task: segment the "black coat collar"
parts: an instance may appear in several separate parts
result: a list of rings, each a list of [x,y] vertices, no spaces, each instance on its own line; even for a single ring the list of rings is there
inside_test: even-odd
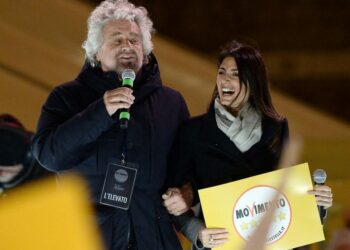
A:
[[[251,169],[249,161],[248,162],[249,155],[253,154],[263,147],[268,147],[271,143],[276,133],[280,126],[277,122],[270,118],[264,117],[262,120],[262,127],[263,133],[261,139],[247,151],[243,153],[238,149],[235,145],[217,126],[215,118],[215,114],[214,105],[212,104],[209,108],[208,112],[204,115],[203,120],[202,126],[200,134],[200,140],[206,145],[215,150],[220,152],[226,156],[234,161],[240,162],[240,165],[243,166],[243,165],[253,173],[256,172],[252,169]]]
[[[76,80],[86,85],[95,92],[99,95],[103,95],[105,91],[120,87],[122,83],[118,76],[116,72],[103,72],[100,67],[93,67],[86,61],[83,67]],[[134,84],[135,104],[141,101],[147,96],[162,86],[158,64],[155,56],[151,53],[149,56],[149,63],[145,64],[137,75]]]

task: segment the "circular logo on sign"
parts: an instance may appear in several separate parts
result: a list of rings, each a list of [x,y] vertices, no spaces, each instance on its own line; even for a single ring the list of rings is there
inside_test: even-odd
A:
[[[115,171],[115,176],[114,174],[115,180],[119,183],[124,183],[128,178],[128,174],[126,170],[122,169],[119,169]]]
[[[292,214],[290,205],[285,195],[274,188],[269,186],[256,186],[244,192],[238,199],[233,208],[233,225],[237,232],[244,240],[248,240],[260,223],[263,217],[268,211],[270,209],[275,209],[271,225],[266,237],[266,244],[271,244],[281,239],[285,234],[290,226]],[[278,192],[277,200],[275,198]]]

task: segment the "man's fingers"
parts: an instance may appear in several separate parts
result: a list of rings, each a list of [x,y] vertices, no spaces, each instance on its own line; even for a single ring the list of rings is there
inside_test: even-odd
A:
[[[163,195],[162,193],[162,199],[165,200],[169,198],[169,194],[168,196],[165,192]],[[164,205],[164,202],[163,203]]]
[[[183,197],[180,189],[178,188],[168,188],[168,190],[162,195],[163,201],[164,199],[163,204],[166,208],[169,213],[177,216],[185,212],[189,209]]]
[[[103,100],[107,111],[109,115],[110,115],[114,114],[117,110],[122,109],[129,109],[134,102],[135,97],[132,95],[132,91],[133,90],[123,87],[115,89],[106,91],[103,97]]]
[[[109,103],[116,103],[121,102],[126,103],[133,104],[134,100],[134,99],[128,96],[123,95],[119,94],[118,95],[112,96],[107,96],[106,98],[106,102]]]
[[[176,207],[175,205],[177,204],[171,204],[169,205],[165,205],[165,207],[166,207],[168,211],[175,211],[176,210],[177,212]]]
[[[119,93],[123,93],[124,94],[129,95],[133,93],[133,90],[129,88],[125,87],[120,87],[118,88],[106,91],[107,94],[110,95],[114,95]]]
[[[164,199],[167,199],[171,197],[172,193],[172,191],[168,189],[168,190],[161,196],[166,198],[162,198]]]
[[[177,193],[175,193],[172,191],[168,192],[168,191],[164,194],[163,194],[165,198],[162,198],[166,200],[164,201],[166,205],[170,205],[174,203],[184,203],[184,200],[181,194]]]
[[[124,87],[125,88],[119,88],[111,90],[106,91],[104,97],[105,101],[112,102],[122,102],[133,103],[135,99],[135,98],[132,94],[132,90]]]
[[[171,198],[164,200],[163,205],[169,210],[173,210],[177,212],[185,208],[186,206],[187,205],[183,202],[179,202],[172,200],[172,196]]]
[[[124,108],[125,109],[127,109],[131,107],[131,105],[127,103],[111,103],[113,104],[108,104],[108,107],[116,110]]]
[[[180,194],[181,192],[179,188],[171,187],[173,188],[168,188],[168,191],[171,191],[172,193],[176,193]]]

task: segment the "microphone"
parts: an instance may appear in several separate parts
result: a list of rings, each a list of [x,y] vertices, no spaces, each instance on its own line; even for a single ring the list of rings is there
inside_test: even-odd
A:
[[[136,75],[133,69],[125,69],[122,73],[122,85],[123,87],[127,87],[131,89],[133,89],[133,85]],[[120,113],[119,114],[120,127],[125,130],[128,126],[128,122],[130,119],[130,113],[129,109],[121,109]]]
[[[313,173],[313,180],[316,185],[324,185],[326,180],[327,176],[326,172],[322,169],[316,169]],[[321,222],[323,225],[323,218],[325,218],[326,214],[326,209],[322,206],[318,206],[318,209],[320,217]]]

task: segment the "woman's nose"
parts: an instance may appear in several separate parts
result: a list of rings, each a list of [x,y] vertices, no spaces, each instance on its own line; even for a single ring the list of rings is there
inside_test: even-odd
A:
[[[223,82],[226,82],[224,83],[229,82],[230,79],[229,78],[226,74],[223,76]]]

